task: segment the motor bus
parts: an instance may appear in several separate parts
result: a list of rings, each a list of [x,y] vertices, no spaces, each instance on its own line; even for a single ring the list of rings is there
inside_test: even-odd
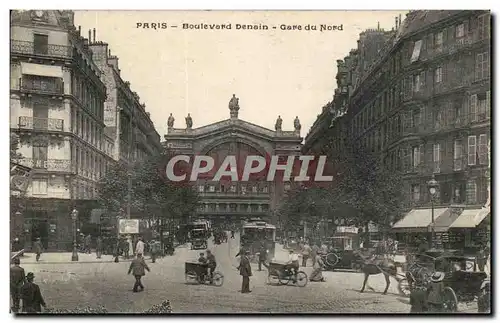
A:
[[[250,251],[251,258],[256,258],[262,243],[264,243],[267,250],[267,256],[268,260],[273,259],[275,255],[276,235],[276,227],[260,219],[251,219],[244,222],[241,230],[240,241],[241,247],[245,248],[245,249]]]

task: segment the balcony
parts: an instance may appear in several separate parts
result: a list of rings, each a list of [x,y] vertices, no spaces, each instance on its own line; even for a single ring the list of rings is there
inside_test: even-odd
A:
[[[50,58],[65,58],[69,59],[73,57],[73,52],[72,47],[68,46],[57,45],[49,44],[46,46],[35,47],[34,42],[14,40],[11,40],[11,54],[20,54],[38,56]]]
[[[446,42],[439,46],[428,46],[427,49],[420,54],[420,60],[424,61],[436,58],[442,55],[447,55],[455,53],[460,50],[467,48],[473,44],[488,39],[480,36],[478,32],[471,32],[473,33],[468,33],[461,38],[457,38],[450,42]]]
[[[244,193],[242,192],[224,192],[216,191],[212,192],[208,191],[203,191],[205,192],[199,192],[199,196],[202,197],[231,197],[252,198],[269,198],[269,193],[263,192],[248,192],[248,191]]]
[[[64,119],[40,118],[24,116],[20,116],[19,119],[19,128],[26,129],[38,130],[49,131],[64,131]]]
[[[203,208],[196,211],[200,214],[219,214],[240,215],[253,215],[258,216],[256,215],[264,216],[269,214],[269,211],[259,210],[232,210],[228,208],[226,209],[219,208],[217,209],[209,209]]]
[[[47,171],[66,172],[71,172],[71,161],[64,159],[56,159],[40,160],[29,158],[23,158],[19,163],[23,165],[35,169],[42,169]]]
[[[470,84],[469,80],[465,77],[458,77],[454,78],[450,78],[452,79],[450,80],[445,81],[435,84],[433,90],[433,94],[436,95],[444,94],[450,92],[457,91],[469,86]]]
[[[25,77],[20,79],[19,84],[19,89],[23,91],[38,93],[44,94],[57,95],[64,95],[64,84],[61,79],[51,78],[29,78]]]

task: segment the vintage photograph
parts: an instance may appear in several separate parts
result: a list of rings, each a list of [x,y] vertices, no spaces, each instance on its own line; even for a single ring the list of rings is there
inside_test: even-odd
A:
[[[491,314],[491,243],[491,11],[485,10],[315,11],[10,10],[10,307],[12,315],[33,314],[279,314],[283,313],[362,314]]]

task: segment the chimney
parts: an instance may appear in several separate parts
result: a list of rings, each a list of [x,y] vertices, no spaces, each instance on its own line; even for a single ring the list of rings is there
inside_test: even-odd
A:
[[[96,40],[96,30],[97,29],[93,28],[93,41],[95,44]]]
[[[79,36],[81,36],[81,27],[79,24],[78,29]]]
[[[377,31],[380,31],[380,22],[378,22],[377,25]]]
[[[91,31],[89,28],[88,33],[88,41],[90,45],[91,42]]]
[[[401,26],[402,21],[401,14],[399,14],[399,25]]]
[[[398,29],[398,17],[395,17],[395,28]]]
[[[111,50],[109,48],[108,52],[108,56],[111,56]]]

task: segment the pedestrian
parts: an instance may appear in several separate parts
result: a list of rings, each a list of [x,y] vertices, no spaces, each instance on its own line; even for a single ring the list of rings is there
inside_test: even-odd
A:
[[[444,303],[443,297],[444,291],[444,285],[443,281],[445,274],[442,272],[436,272],[432,274],[427,292],[428,293],[427,300],[429,307],[430,312],[435,313],[439,313],[444,311],[443,303]]]
[[[150,271],[150,270],[145,261],[141,253],[138,253],[136,258],[132,260],[128,272],[128,274],[133,274],[135,278],[135,282],[133,288],[133,292],[138,292],[140,287],[140,291],[141,291],[145,290],[141,280],[144,275],[145,277],[145,270]]]
[[[428,297],[428,293],[427,289],[424,284],[421,280],[417,280],[414,287],[411,291],[410,298],[410,304],[411,306],[410,313],[425,313],[429,311]]]
[[[266,247],[264,243],[262,243],[260,247],[259,254],[259,261],[258,265],[259,271],[262,271],[262,265],[264,265],[264,267],[268,268],[268,265],[266,264],[267,258],[267,251]]]
[[[12,243],[12,252],[17,252],[21,250],[21,245],[20,241],[18,237],[16,237]]]
[[[142,237],[139,237],[136,245],[135,254],[144,254],[144,251],[145,247],[144,243],[142,239]]]
[[[41,306],[46,307],[46,304],[42,296],[39,286],[33,282],[35,277],[33,273],[29,272],[26,277],[26,282],[21,288],[21,296],[23,304],[23,312],[28,313],[36,313],[41,312]]]
[[[120,239],[121,250],[119,251],[123,251],[123,255],[125,259],[128,259],[130,255],[130,253],[133,249],[132,247],[131,249],[132,242],[131,244],[131,239],[132,238],[128,237],[125,239]]]
[[[307,241],[305,241],[305,242],[301,250],[302,250],[302,267],[307,267],[307,261],[309,258],[312,251],[312,250]]]
[[[323,260],[322,260],[320,255],[316,254],[314,259],[313,257],[313,271],[310,276],[310,281],[317,282],[324,282],[325,280],[323,276],[322,275],[322,270],[324,266]]]
[[[34,245],[34,249],[36,256],[36,261],[38,262],[43,251],[43,247],[41,241],[42,240],[38,237],[35,242]]]
[[[156,262],[156,258],[159,252],[160,247],[159,242],[154,239],[153,238],[150,242],[150,250],[152,261],[152,263],[154,263]]]
[[[231,230],[231,239],[234,239],[235,238],[235,234],[234,230]]]
[[[14,260],[14,265],[10,269],[10,290],[13,304],[12,309],[13,312],[16,313],[19,311],[20,303],[20,290],[23,285],[25,281],[25,273],[24,269],[20,265],[20,260],[17,256]]]
[[[316,257],[318,254],[319,250],[318,243],[316,242],[314,242],[311,248],[311,256],[313,264],[313,268],[314,266],[316,261]]]
[[[482,243],[479,248],[478,253],[476,257],[476,262],[479,269],[479,271],[484,272],[487,259],[486,253],[486,249]]]
[[[243,255],[242,253],[241,257],[240,264],[238,268],[242,277],[242,286],[241,293],[249,293],[251,292],[250,287],[250,276],[252,276],[252,272],[250,262],[248,257],[249,257],[250,252],[247,250],[245,250]]]
[[[88,234],[85,238],[84,242],[85,250],[86,253],[89,254],[91,253],[91,248],[92,238],[90,234]]]
[[[98,236],[96,240],[96,253],[97,259],[101,259],[102,252],[103,248],[103,244],[101,236]]]

